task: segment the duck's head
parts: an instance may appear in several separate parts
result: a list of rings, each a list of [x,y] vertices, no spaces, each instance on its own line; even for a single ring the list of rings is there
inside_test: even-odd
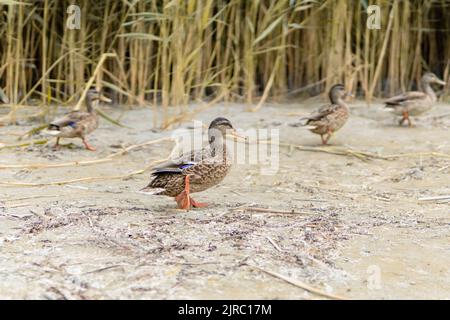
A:
[[[438,78],[435,74],[431,72],[426,72],[422,77],[422,82],[427,84],[434,83],[439,84],[444,86],[446,83],[442,80]]]
[[[108,98],[103,95],[97,90],[94,88],[90,88],[86,94],[86,99],[91,102],[94,101],[103,101],[109,103],[112,101],[112,100]]]
[[[230,136],[241,138],[246,138],[237,134],[236,131],[229,120],[223,117],[218,117],[211,122],[209,127],[208,130],[208,134],[210,143],[216,141],[216,137],[219,135],[223,138],[227,135],[232,135]]]
[[[347,96],[352,96],[351,93],[348,92],[347,93],[343,84],[337,84],[332,86],[329,92],[329,97],[332,103],[336,103],[339,99],[342,99],[346,97]]]

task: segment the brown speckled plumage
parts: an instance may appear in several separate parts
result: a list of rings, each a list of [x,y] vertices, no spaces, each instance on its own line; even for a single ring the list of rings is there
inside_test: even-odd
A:
[[[321,135],[323,144],[326,144],[332,135],[346,123],[349,117],[349,110],[347,105],[343,99],[348,94],[346,93],[343,85],[337,84],[330,89],[329,96],[331,103],[330,105],[323,106],[309,116],[302,118],[302,120],[307,120],[306,124],[310,129],[311,132]]]
[[[86,99],[86,105],[87,111],[73,111],[61,118],[57,119],[50,123],[47,129],[42,132],[57,137],[57,141],[55,147],[59,147],[59,138],[81,138],[87,149],[96,150],[88,145],[85,139],[86,136],[93,131],[98,128],[99,122],[98,116],[93,108],[92,104],[98,100],[111,101],[104,97],[95,89],[91,89],[87,92]]]
[[[87,135],[93,131],[98,128],[99,121],[98,120],[98,116],[95,111],[89,112],[78,111],[74,111],[61,118],[56,120],[52,122],[49,126],[49,130],[55,130],[59,131],[56,137],[67,138],[83,138]]]
[[[185,187],[185,180],[186,176],[190,176],[190,193],[200,192],[210,188],[221,182],[229,172],[231,167],[231,163],[224,142],[226,129],[233,129],[230,122],[224,118],[216,118],[211,124],[208,131],[209,139],[210,144],[201,150],[182,155],[180,158],[166,162],[155,168],[152,174],[152,179],[149,184],[143,191],[158,195],[162,195],[174,197],[182,193]]]
[[[425,73],[422,77],[421,82],[423,91],[411,91],[392,97],[385,101],[386,107],[393,110],[394,114],[403,116],[399,123],[400,126],[403,122],[407,121],[408,125],[411,126],[411,121],[408,116],[417,116],[431,109],[437,100],[437,98],[430,84],[435,83],[445,86],[445,82],[441,80],[433,73]]]
[[[164,190],[155,194],[174,197],[180,194],[184,189],[184,183],[186,175],[190,175],[190,180],[191,184],[190,189],[190,193],[200,192],[208,189],[216,185],[222,181],[228,173],[231,167],[230,161],[220,161],[202,161],[195,165],[184,170],[181,174],[167,173],[161,173],[154,175],[154,178],[146,188],[156,189],[160,188]]]

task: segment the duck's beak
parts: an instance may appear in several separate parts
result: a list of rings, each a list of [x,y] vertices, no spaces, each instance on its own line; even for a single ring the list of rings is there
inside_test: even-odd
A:
[[[107,103],[111,103],[112,101],[112,100],[102,94],[100,94],[99,99],[99,100]]]
[[[443,86],[447,85],[446,84],[446,82],[444,82],[444,81],[437,78],[436,77],[435,83],[439,84]]]
[[[229,131],[228,135],[234,137],[234,138],[243,139],[246,141],[247,141],[248,137],[243,135],[238,134],[236,130],[234,129],[233,129]]]

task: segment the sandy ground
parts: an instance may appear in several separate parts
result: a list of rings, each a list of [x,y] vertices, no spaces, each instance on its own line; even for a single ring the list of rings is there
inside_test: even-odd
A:
[[[164,142],[135,149],[110,161],[91,165],[33,169],[20,167],[0,169],[1,192],[0,207],[0,298],[39,299],[186,299],[321,299],[325,297],[307,291],[283,280],[279,276],[307,284],[327,293],[354,299],[434,298],[450,299],[450,201],[419,201],[423,197],[450,195],[450,159],[430,152],[450,154],[449,128],[450,124],[450,105],[440,103],[433,111],[417,120],[414,128],[399,128],[390,114],[382,111],[379,103],[368,108],[361,102],[352,102],[352,115],[345,127],[334,137],[328,150],[348,148],[384,155],[408,154],[391,160],[377,159],[362,160],[352,155],[338,155],[280,147],[279,171],[273,175],[260,175],[261,165],[246,164],[235,166],[229,176],[217,187],[196,195],[196,200],[209,202],[211,207],[187,212],[175,209],[175,202],[170,198],[145,195],[137,192],[149,181],[149,172],[124,178],[74,182],[63,185],[44,185],[51,182],[87,177],[105,177],[125,175],[169,155],[173,144]],[[167,136],[171,133],[151,129],[152,113],[149,109],[138,109],[126,112],[121,122],[132,128],[120,128],[102,120],[100,128],[90,136],[91,143],[99,149],[94,153],[83,150],[80,141],[73,141],[75,148],[52,151],[51,145],[37,145],[24,148],[2,149],[0,165],[11,164],[62,163],[79,160],[100,159],[131,145]],[[237,128],[279,128],[281,142],[316,147],[321,139],[307,131],[289,125],[298,118],[291,113],[307,113],[320,103],[312,100],[302,104],[264,105],[258,113],[244,112],[240,105],[215,106],[196,118],[207,123],[217,115],[227,116]],[[24,124],[0,128],[0,142],[6,144],[17,143],[15,133],[26,131],[37,124]],[[28,187],[5,185],[11,183],[43,183],[43,186]],[[250,207],[271,208],[272,212],[251,211]],[[112,115],[119,115],[116,110],[105,108]]]

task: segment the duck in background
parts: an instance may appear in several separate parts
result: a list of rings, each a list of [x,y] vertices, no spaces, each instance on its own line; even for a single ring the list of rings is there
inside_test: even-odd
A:
[[[61,148],[59,142],[60,138],[78,138],[82,139],[84,145],[87,150],[93,151],[97,150],[89,145],[86,140],[86,136],[98,128],[99,120],[94,108],[98,101],[111,102],[111,100],[103,95],[95,89],[89,89],[86,95],[86,111],[73,111],[61,118],[57,119],[50,123],[47,129],[43,130],[42,133],[57,137],[54,148],[57,149]]]
[[[330,104],[321,107],[310,115],[302,118],[300,120],[306,120],[303,126],[312,132],[321,136],[322,144],[326,145],[335,132],[339,130],[347,121],[349,117],[349,108],[344,99],[348,96],[353,96],[347,92],[342,84],[336,84],[331,87],[329,94]]]
[[[385,101],[385,107],[391,109],[394,114],[402,116],[402,118],[398,121],[400,126],[406,121],[409,127],[413,126],[409,116],[417,116],[431,109],[437,100],[436,95],[431,86],[432,82],[443,86],[447,83],[437,77],[434,73],[428,72],[423,75],[421,79],[422,91],[411,91],[392,97]]]

